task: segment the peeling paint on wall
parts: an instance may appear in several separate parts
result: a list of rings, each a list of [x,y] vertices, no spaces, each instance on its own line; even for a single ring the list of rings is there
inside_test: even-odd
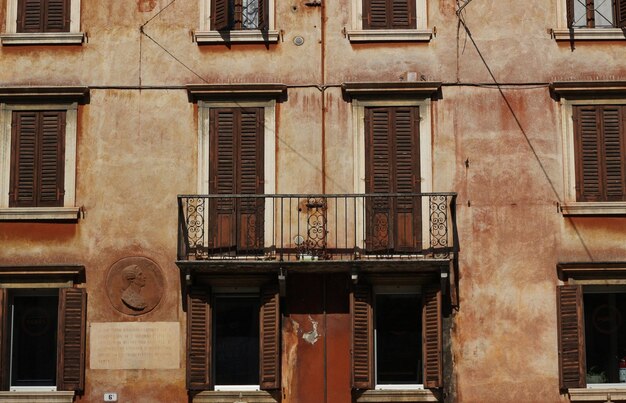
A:
[[[303,333],[302,339],[309,343],[309,344],[314,345],[317,341],[319,337],[319,335],[317,331],[318,323],[318,322],[313,320],[311,316],[309,314],[308,318],[311,324],[313,329],[311,331]]]

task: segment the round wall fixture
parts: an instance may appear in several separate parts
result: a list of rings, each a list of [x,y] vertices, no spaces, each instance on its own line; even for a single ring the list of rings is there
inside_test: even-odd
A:
[[[294,36],[293,43],[297,46],[301,46],[304,42],[304,38],[300,36],[296,36],[295,38]]]

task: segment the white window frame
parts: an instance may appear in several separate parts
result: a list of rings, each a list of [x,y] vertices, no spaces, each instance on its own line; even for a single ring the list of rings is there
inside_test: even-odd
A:
[[[626,201],[594,202],[576,202],[576,159],[574,139],[573,107],[577,105],[626,105],[626,99],[607,98],[603,99],[569,99],[562,97],[560,102],[561,116],[561,130],[563,153],[563,171],[564,195],[561,209],[564,215],[626,215]]]
[[[584,40],[609,40],[613,41],[618,40],[626,40],[626,33],[620,28],[577,28],[569,29],[568,27],[566,2],[568,0],[557,0],[556,5],[556,17],[555,26],[557,27],[552,29],[552,36],[557,41]]]
[[[69,32],[52,32],[30,33],[17,33],[18,0],[7,0],[6,19],[6,33],[0,34],[0,40],[3,45],[27,45],[50,44],[82,44],[84,40],[85,34],[80,31],[80,20],[81,0],[70,0],[70,27]]]
[[[77,102],[69,103],[21,104],[14,104],[4,103],[0,104],[0,220],[77,220],[79,208],[75,206],[76,151],[77,125]],[[63,207],[9,207],[9,198],[11,166],[12,111],[27,111],[30,110],[36,111],[47,110],[66,110],[65,135],[64,186],[65,193]]]
[[[427,0],[410,0],[415,1],[416,19],[416,29],[364,29],[362,21],[363,7],[363,0],[351,0],[351,27],[346,32],[348,38],[350,42],[373,42],[378,41],[382,42],[389,41],[419,41],[426,42],[431,40],[433,35],[433,29],[428,29],[427,16]]]
[[[365,148],[365,108],[370,107],[386,107],[415,106],[419,107],[420,163],[420,172],[421,178],[420,193],[428,193],[433,191],[432,152],[432,131],[431,112],[432,102],[430,98],[394,98],[393,100],[369,99],[365,100],[357,99],[352,99],[353,131],[354,193],[364,194],[366,189],[365,176],[366,153]],[[364,230],[364,217],[359,214],[356,218],[356,244],[365,249]],[[429,223],[429,202],[428,198],[422,198],[422,222]],[[423,243],[430,239],[429,227],[423,224],[422,233]],[[363,201],[359,200],[357,208],[364,210]]]
[[[275,174],[276,170],[276,100],[260,101],[208,101],[198,100],[199,121],[198,130],[198,179],[197,188],[199,194],[209,194],[210,165],[209,161],[210,151],[210,108],[241,108],[264,107],[264,194],[276,194]],[[273,222],[273,209],[265,209],[264,226],[264,234],[271,234]],[[271,246],[272,241],[271,237],[265,237],[265,247]],[[209,240],[205,238],[205,243]]]
[[[199,29],[193,33],[194,41],[199,44],[241,42],[245,43],[258,42],[262,43],[267,42],[274,43],[278,42],[279,36],[279,32],[275,27],[275,0],[268,0],[269,19],[268,24],[269,30],[265,33],[260,30],[229,30],[227,39],[219,32],[211,29],[211,10],[212,0],[199,0],[199,8],[200,12],[199,25]]]

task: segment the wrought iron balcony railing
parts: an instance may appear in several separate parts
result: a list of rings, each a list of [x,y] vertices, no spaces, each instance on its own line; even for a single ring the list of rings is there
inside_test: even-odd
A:
[[[456,193],[424,193],[420,194],[324,194],[244,195],[178,195],[179,223],[178,260],[244,259],[289,261],[302,260],[410,259],[447,258],[457,247],[455,208]]]

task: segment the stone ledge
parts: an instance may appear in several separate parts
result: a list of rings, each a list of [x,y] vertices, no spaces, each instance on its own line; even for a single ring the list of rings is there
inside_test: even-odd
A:
[[[356,395],[355,401],[358,403],[372,403],[417,402],[440,402],[441,400],[438,391],[434,391],[427,389],[421,390],[368,390]]]
[[[0,208],[0,221],[46,221],[55,220],[74,221],[78,220],[80,207],[38,207],[32,208],[14,207],[12,208]]]
[[[231,43],[266,43],[264,42],[274,43],[278,42],[279,36],[279,31],[271,30],[264,33],[259,30],[254,30],[238,31],[234,31],[228,31],[224,33],[217,31],[197,31],[193,33],[194,41],[199,44]]]
[[[560,207],[564,216],[573,216],[577,215],[582,216],[595,216],[599,215],[616,216],[626,216],[626,202],[582,202],[578,203],[565,203]]]
[[[19,392],[16,391],[12,392],[0,392],[0,402],[5,403],[72,403],[74,398],[74,392],[59,391],[51,392]]]
[[[350,42],[390,42],[395,41],[418,42],[427,42],[431,40],[434,32],[430,30],[404,29],[402,30],[347,30],[347,36]]]
[[[0,35],[0,40],[3,45],[79,45],[83,43],[85,34],[81,32],[62,32],[60,33],[7,33]]]
[[[193,396],[192,402],[195,403],[276,403],[280,400],[278,400],[268,392],[264,391],[204,391]]]
[[[621,40],[626,40],[626,32],[619,28],[576,28],[572,30],[568,29],[552,29],[552,37],[557,41],[584,40],[596,40],[600,41]]]
[[[598,401],[605,402],[626,401],[626,388],[569,388],[568,393],[571,401]]]

